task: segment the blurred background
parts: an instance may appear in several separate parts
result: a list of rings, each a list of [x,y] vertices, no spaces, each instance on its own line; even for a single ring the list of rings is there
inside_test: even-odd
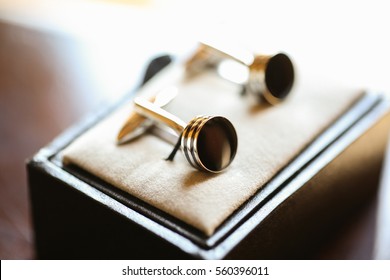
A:
[[[25,165],[26,160],[68,127],[90,114],[117,101],[138,85],[146,64],[152,57],[167,53],[184,56],[190,52],[198,39],[209,38],[227,40],[248,49],[268,53],[283,51],[289,54],[296,63],[301,82],[315,83],[317,87],[329,83],[356,88],[390,92],[390,42],[388,38],[390,19],[385,1],[280,1],[237,1],[119,0],[115,1],[9,0],[0,0],[0,259],[34,259],[33,236],[30,215]],[[327,259],[372,259],[375,230],[376,200],[372,200],[343,228],[312,258]]]

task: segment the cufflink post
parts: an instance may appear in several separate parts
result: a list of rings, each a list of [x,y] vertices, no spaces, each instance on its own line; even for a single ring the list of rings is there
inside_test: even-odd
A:
[[[137,137],[142,134],[151,126],[151,122],[147,118],[133,110],[128,117],[125,122],[122,126],[117,136],[117,142],[119,145],[129,141]],[[153,103],[157,106],[162,107],[166,105],[176,97],[178,91],[176,87],[172,86],[160,91],[155,95],[149,97],[148,100]]]

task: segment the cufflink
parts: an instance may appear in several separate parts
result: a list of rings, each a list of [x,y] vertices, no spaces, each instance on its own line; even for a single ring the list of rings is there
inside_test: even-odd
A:
[[[208,67],[214,67],[224,60],[232,60],[246,67],[249,73],[248,78],[245,84],[245,91],[253,94],[258,97],[263,98],[269,103],[274,105],[284,100],[289,94],[292,88],[294,81],[294,67],[290,58],[285,53],[279,53],[272,55],[253,54],[244,50],[239,50],[223,46],[218,46],[211,44],[200,42],[198,48],[190,58],[186,61],[185,66],[187,73],[192,74],[202,71]]]
[[[167,159],[172,161],[178,149],[182,149],[187,160],[191,166],[199,170],[214,173],[219,173],[229,166],[235,157],[237,149],[237,135],[233,124],[227,119],[221,116],[199,116],[195,117],[187,124],[179,118],[145,99],[139,97],[134,100],[135,110],[140,114],[158,123],[166,125],[176,131],[179,138],[175,147]]]

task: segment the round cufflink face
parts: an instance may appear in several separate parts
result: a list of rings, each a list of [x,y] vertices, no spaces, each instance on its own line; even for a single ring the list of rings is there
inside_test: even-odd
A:
[[[280,53],[273,56],[256,56],[254,61],[250,68],[250,75],[248,85],[248,90],[262,97],[269,103],[274,105],[284,100],[289,94],[294,83],[294,67],[292,62],[288,56],[282,53]]]
[[[235,157],[237,149],[237,135],[234,127],[230,121],[223,117],[217,116],[212,117],[208,116],[201,116],[193,119],[188,125],[183,132],[182,139],[182,145],[185,156],[192,166],[200,170],[206,171],[214,173],[219,173],[229,166]]]
[[[294,68],[292,63],[289,57],[283,53],[279,53],[271,58],[268,63],[265,74],[265,80],[268,89],[271,94],[276,98],[281,100],[285,98],[289,93],[293,85],[294,79]]]

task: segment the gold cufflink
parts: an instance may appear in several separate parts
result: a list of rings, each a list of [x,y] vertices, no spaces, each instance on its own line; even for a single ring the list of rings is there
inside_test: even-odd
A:
[[[140,114],[156,122],[166,125],[174,130],[178,135],[178,141],[174,149],[167,160],[173,160],[177,150],[181,147],[188,162],[195,168],[199,170],[215,173],[219,173],[229,166],[235,157],[237,149],[237,135],[234,127],[229,120],[221,116],[198,116],[194,118],[187,124],[176,116],[159,107],[145,99],[141,98],[134,99],[135,110]]]
[[[222,60],[232,60],[247,67],[249,73],[247,81],[245,85],[245,90],[265,99],[269,103],[274,105],[284,100],[289,94],[292,88],[294,81],[294,67],[290,58],[285,53],[280,53],[273,55],[256,55],[244,50],[239,50],[223,46],[218,46],[211,44],[200,42],[198,48],[190,58],[186,61],[185,66],[187,73],[193,74],[201,71],[210,66],[214,67],[219,64]]]

